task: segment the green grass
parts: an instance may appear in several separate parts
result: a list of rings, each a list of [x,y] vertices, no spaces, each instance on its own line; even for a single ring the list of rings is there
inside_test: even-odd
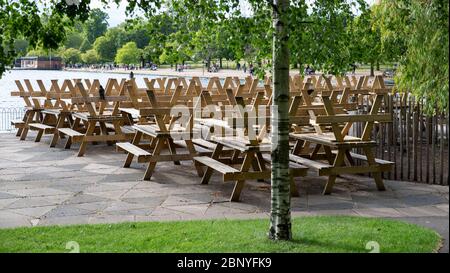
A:
[[[70,241],[76,241],[80,247],[80,252],[370,252],[366,248],[366,244],[371,241],[377,242],[380,247],[380,252],[431,252],[436,251],[441,241],[440,236],[434,231],[414,225],[396,221],[371,218],[334,216],[293,218],[293,240],[289,242],[274,242],[267,239],[268,220],[219,220],[172,222],[156,222],[69,226],[63,227],[59,226],[6,229],[0,229],[0,252],[67,252],[66,243]]]

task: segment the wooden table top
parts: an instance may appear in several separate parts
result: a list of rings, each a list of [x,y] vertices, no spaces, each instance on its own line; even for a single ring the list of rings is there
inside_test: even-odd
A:
[[[271,144],[268,139],[265,139],[261,142],[255,145],[252,145],[248,139],[247,137],[231,136],[217,137],[213,136],[212,138],[215,142],[219,143],[224,146],[230,148],[244,152],[252,150],[255,150],[261,152],[270,152],[271,150]]]

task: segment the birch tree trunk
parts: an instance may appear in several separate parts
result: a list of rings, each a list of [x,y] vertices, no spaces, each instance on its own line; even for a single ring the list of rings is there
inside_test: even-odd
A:
[[[269,238],[275,240],[290,240],[292,237],[291,229],[290,196],[289,163],[289,116],[288,112],[289,92],[289,66],[288,29],[287,10],[289,7],[289,0],[273,0],[273,24],[274,28],[273,45],[273,93],[274,97],[272,107],[272,149],[271,158],[272,162],[271,185],[271,210]]]

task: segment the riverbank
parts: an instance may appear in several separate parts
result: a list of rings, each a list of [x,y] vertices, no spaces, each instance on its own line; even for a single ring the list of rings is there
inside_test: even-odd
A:
[[[209,72],[205,70],[199,69],[187,69],[181,72],[175,71],[174,69],[166,68],[160,68],[155,71],[145,69],[135,70],[116,69],[112,70],[96,69],[84,69],[86,68],[79,69],[67,68],[63,71],[77,72],[94,73],[101,73],[116,74],[129,75],[131,71],[136,75],[144,75],[172,77],[198,77],[203,78],[220,77],[218,78],[235,77],[244,78],[250,75],[247,70],[247,73],[241,70],[227,69],[222,69],[218,72]],[[355,76],[369,75],[370,71],[361,70],[356,72]],[[294,75],[299,74],[298,70],[291,70],[289,74]],[[383,73],[380,71],[375,71],[377,75]]]
[[[129,75],[131,71],[136,75],[166,76],[167,77],[197,77],[206,78],[217,77],[221,78],[230,77],[237,77],[242,78],[246,77],[250,75],[249,72],[245,73],[241,70],[223,69],[218,72],[209,72],[205,70],[199,69],[187,69],[181,72],[179,72],[169,68],[161,68],[155,71],[145,69],[137,70],[113,69],[115,70],[93,69],[78,69],[66,68],[65,71],[76,72],[101,73],[116,74]]]

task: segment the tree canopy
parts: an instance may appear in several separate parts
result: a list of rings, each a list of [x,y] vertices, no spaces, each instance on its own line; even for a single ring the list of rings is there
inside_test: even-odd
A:
[[[206,61],[226,59],[256,64],[258,75],[262,76],[271,71],[272,45],[268,42],[272,36],[271,17],[273,8],[264,1],[248,0],[249,5],[243,8],[239,0],[203,0],[199,1],[185,0],[174,0],[128,1],[127,12],[132,14],[135,9],[142,9],[146,18],[139,18],[108,29],[107,14],[99,9],[90,9],[90,0],[80,0],[77,5],[71,5],[66,1],[16,1],[0,0],[0,75],[13,63],[14,58],[32,53],[48,55],[47,49],[52,49],[52,54],[58,54],[63,57],[75,51],[62,52],[71,48],[86,52],[92,48],[96,53],[98,62],[114,62],[119,48],[132,41],[142,52],[142,58],[147,61],[174,64],[189,61]],[[425,99],[430,113],[436,108],[441,110],[448,107],[448,2],[443,0],[430,1],[410,0],[380,1],[369,8],[364,0],[337,1],[319,0],[315,1],[291,0],[286,14],[289,22],[289,46],[292,65],[303,72],[303,66],[307,64],[325,73],[336,74],[346,73],[352,63],[365,63],[372,64],[382,62],[400,62],[396,80],[399,89],[412,91],[415,95]],[[101,0],[106,4],[120,3],[119,0]]]
[[[431,114],[448,109],[449,91],[449,21],[449,2],[445,0],[426,1],[414,0],[405,0],[389,1],[383,0],[375,10],[378,23],[377,24],[381,32],[383,50],[399,59],[400,63],[396,77],[397,88],[401,91],[409,90],[419,98],[424,100],[427,112]]]
[[[139,50],[135,42],[129,42],[126,44],[117,51],[117,56],[116,54],[115,61],[116,63],[129,65],[130,64],[139,64],[140,62],[141,54],[141,50]]]

